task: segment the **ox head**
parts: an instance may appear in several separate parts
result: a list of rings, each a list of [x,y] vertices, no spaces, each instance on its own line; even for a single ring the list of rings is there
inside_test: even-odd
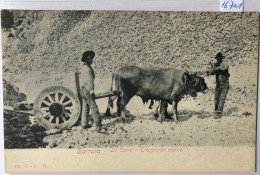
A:
[[[199,76],[195,74],[190,74],[186,72],[185,72],[183,76],[184,86],[186,90],[186,92],[187,94],[193,96],[191,97],[196,97],[198,92],[204,92],[207,88],[208,90],[207,84],[205,82],[204,78]]]

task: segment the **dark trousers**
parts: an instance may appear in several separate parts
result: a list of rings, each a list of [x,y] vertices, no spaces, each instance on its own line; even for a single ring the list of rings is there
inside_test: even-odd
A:
[[[229,90],[229,84],[221,84],[217,85],[215,93],[215,111],[217,112],[221,112],[222,114],[223,110],[225,101],[227,94]]]
[[[94,120],[94,124],[99,125],[101,125],[101,120],[99,116],[99,110],[94,98],[90,95],[89,91],[88,91],[83,87],[81,88],[82,104],[82,115],[86,115],[86,114],[88,111],[89,108],[92,113],[92,115]]]

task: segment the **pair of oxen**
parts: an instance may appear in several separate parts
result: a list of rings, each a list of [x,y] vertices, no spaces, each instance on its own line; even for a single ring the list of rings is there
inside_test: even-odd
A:
[[[167,103],[172,104],[173,109],[172,111],[174,120],[177,124],[178,119],[177,114],[177,107],[178,103],[184,95],[189,95],[196,98],[198,92],[203,92],[208,89],[206,84],[204,78],[199,76],[195,74],[190,74],[189,72],[175,69],[173,68],[164,69],[148,68],[142,68],[135,66],[125,66],[116,69],[113,73],[112,78],[112,85],[111,90],[114,92],[115,96],[110,97],[108,103],[108,107],[106,113],[107,116],[110,115],[110,108],[113,107],[113,101],[118,97],[117,104],[117,111],[118,115],[122,117],[123,120],[127,120],[126,115],[126,106],[132,97],[136,95],[141,97],[144,102],[156,100],[161,102],[159,116],[160,119],[164,118],[165,114],[167,111]]]

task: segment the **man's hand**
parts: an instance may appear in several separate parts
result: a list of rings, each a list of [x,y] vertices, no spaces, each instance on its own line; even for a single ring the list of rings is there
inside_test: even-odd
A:
[[[93,89],[91,91],[90,89],[90,94],[93,99],[97,98],[96,97]]]
[[[94,100],[96,97],[94,93],[92,93],[91,96]]]
[[[211,61],[210,64],[213,69],[214,67],[214,65]]]
[[[219,67],[215,67],[214,66],[213,71],[215,71],[219,70]]]

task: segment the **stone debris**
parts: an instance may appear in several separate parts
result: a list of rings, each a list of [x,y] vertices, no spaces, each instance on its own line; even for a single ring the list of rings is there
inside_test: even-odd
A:
[[[220,50],[232,63],[230,69],[230,88],[225,104],[223,117],[217,120],[213,118],[215,80],[214,76],[204,77],[209,89],[206,94],[198,94],[196,99],[185,96],[178,105],[179,123],[175,124],[172,120],[166,119],[161,123],[155,120],[150,109],[144,105],[136,98],[132,98],[127,108],[127,114],[130,118],[129,123],[124,123],[118,118],[103,119],[104,128],[100,132],[83,129],[78,126],[62,131],[57,130],[43,131],[36,124],[20,122],[24,119],[17,116],[4,116],[5,138],[5,148],[15,148],[54,147],[64,148],[130,146],[150,145],[157,146],[213,146],[251,146],[255,145],[256,120],[257,78],[252,78],[257,76],[258,50],[258,13],[237,13],[183,12],[98,11],[43,11],[33,11],[38,16],[33,21],[24,35],[25,39],[13,37],[8,37],[11,31],[3,30],[3,64],[4,103],[10,106],[18,102],[25,101],[27,97],[33,97],[38,95],[42,87],[48,87],[56,83],[64,85],[70,73],[74,74],[79,68],[79,61],[82,53],[86,48],[94,50],[97,54],[93,66],[96,75],[95,86],[97,91],[104,91],[111,88],[111,73],[116,67],[124,65],[137,65],[145,67],[174,68],[191,71],[209,68],[201,65],[214,60],[214,56]],[[100,112],[105,112],[107,99],[101,99],[97,101]],[[10,83],[18,82],[27,92],[26,96]],[[25,11],[24,18],[29,18],[29,14]],[[74,84],[69,81],[71,88],[75,88]],[[169,112],[173,107],[169,106]],[[234,46],[230,51],[230,46]]]

